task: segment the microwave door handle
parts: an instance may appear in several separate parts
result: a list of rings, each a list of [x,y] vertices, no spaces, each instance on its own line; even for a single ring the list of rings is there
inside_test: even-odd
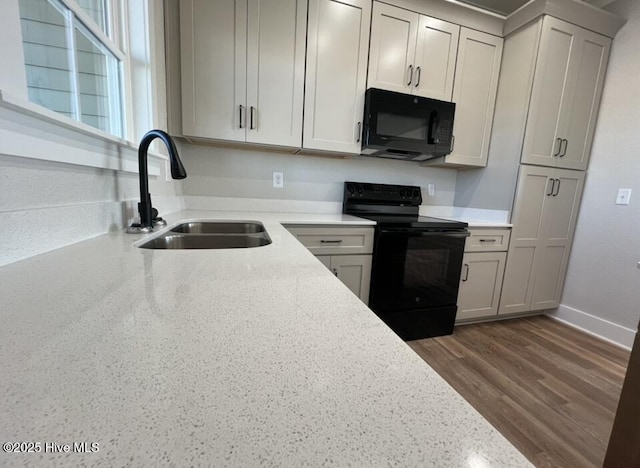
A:
[[[439,117],[438,111],[434,110],[430,114],[429,123],[428,144],[437,144],[438,142],[435,137],[440,122]]]

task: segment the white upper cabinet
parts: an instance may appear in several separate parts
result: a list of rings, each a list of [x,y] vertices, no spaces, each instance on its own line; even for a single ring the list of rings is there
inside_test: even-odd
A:
[[[183,131],[184,136],[202,137],[240,141],[245,141],[244,119],[246,115],[242,108],[246,106],[246,62],[247,0],[220,0],[215,2],[204,0],[181,0],[180,5],[180,21]]]
[[[361,146],[362,122],[366,85],[367,63],[371,14],[371,2],[367,0],[310,0],[309,4],[304,114],[303,148],[307,149],[359,154]]]
[[[423,96],[451,102],[456,62],[460,26],[382,3],[374,2],[371,32],[371,42],[368,87],[377,88]]]
[[[543,21],[542,32],[534,78],[522,157],[523,163],[584,170],[587,166],[596,118],[599,105],[610,46],[610,39],[552,17],[546,16]]]
[[[416,66],[413,80],[414,94],[445,101],[451,101],[458,45],[460,26],[425,16],[420,16],[416,54]]]
[[[297,147],[301,146],[304,74],[306,15],[306,1],[301,0],[182,0],[180,5],[181,25],[182,90],[183,110],[183,132],[185,136]]]
[[[368,87],[376,88],[405,93],[411,93],[415,70],[415,53],[420,15],[419,14],[374,1],[372,19]]]
[[[456,104],[453,134],[455,138],[452,153],[446,156],[442,160],[433,162],[439,165],[482,167],[487,165],[489,148],[503,47],[503,39],[498,37],[463,27],[461,28],[453,93],[453,100]]]

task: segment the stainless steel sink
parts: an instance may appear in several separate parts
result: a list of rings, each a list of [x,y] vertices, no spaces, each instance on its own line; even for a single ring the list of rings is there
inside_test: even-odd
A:
[[[243,221],[224,222],[220,221],[193,221],[183,223],[176,226],[169,231],[140,245],[139,248],[154,249],[223,249],[250,248],[268,245],[272,242],[263,225],[259,222]]]
[[[188,222],[179,225],[171,229],[172,232],[181,233],[206,234],[248,234],[261,233],[265,231],[264,227],[261,223],[255,222]]]

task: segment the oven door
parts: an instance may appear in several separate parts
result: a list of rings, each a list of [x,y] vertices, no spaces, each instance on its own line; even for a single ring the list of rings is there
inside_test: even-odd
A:
[[[461,271],[465,240],[469,235],[468,231],[443,232],[395,229],[377,229],[376,234],[369,306],[375,311],[380,312],[429,308],[456,305]]]

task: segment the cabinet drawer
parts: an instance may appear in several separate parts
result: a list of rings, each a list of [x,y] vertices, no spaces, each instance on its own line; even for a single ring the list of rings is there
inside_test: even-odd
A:
[[[372,253],[373,247],[373,228],[349,227],[338,227],[292,226],[290,225],[285,227],[309,250],[316,255],[334,254],[368,254]]]
[[[505,251],[508,250],[511,229],[492,229],[470,228],[470,237],[467,238],[465,245],[465,252]]]

